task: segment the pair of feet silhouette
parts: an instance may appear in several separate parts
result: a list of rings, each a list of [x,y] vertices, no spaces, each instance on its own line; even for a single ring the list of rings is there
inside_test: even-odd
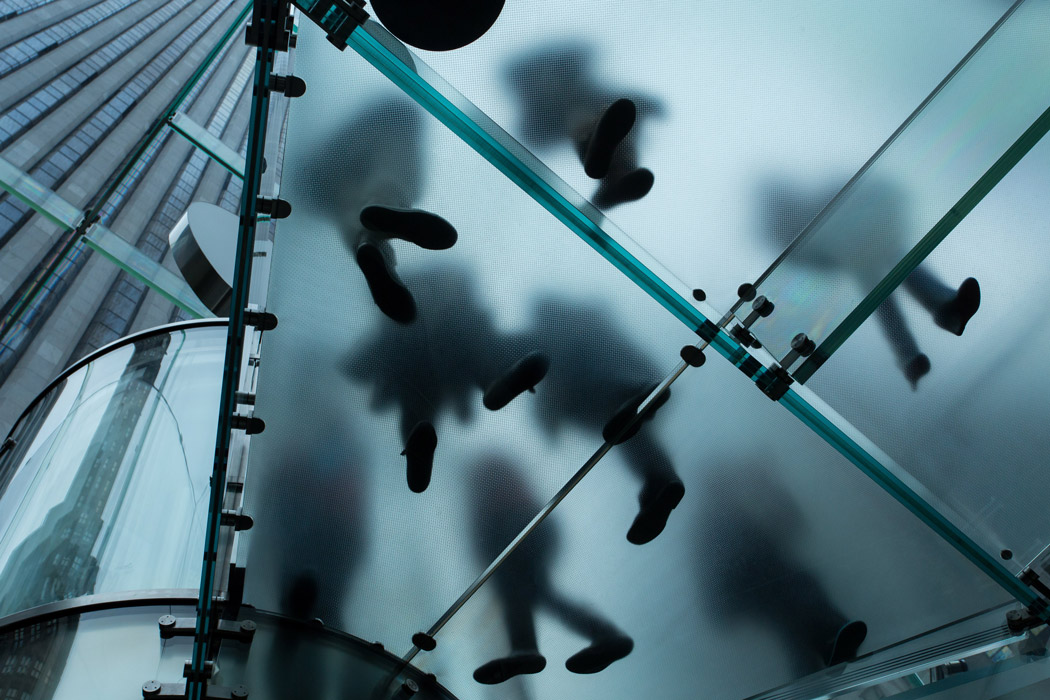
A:
[[[483,394],[483,404],[487,409],[495,411],[507,406],[514,398],[527,391],[534,391],[534,387],[546,376],[550,366],[550,360],[542,353],[534,351],[517,361],[488,385]],[[437,435],[433,424],[429,421],[420,421],[410,431],[402,455],[406,457],[408,486],[413,492],[422,493],[429,485],[431,478],[434,454],[437,444]]]
[[[570,672],[578,674],[590,674],[597,673],[630,654],[634,646],[633,640],[625,635],[620,635],[595,641],[566,660],[565,666]],[[478,683],[491,685],[498,684],[519,675],[540,673],[546,666],[546,658],[534,649],[515,652],[508,656],[490,661],[477,668],[472,675]]]
[[[582,145],[582,158],[585,172],[589,177],[602,181],[593,198],[596,206],[603,209],[642,198],[650,191],[654,183],[654,175],[650,170],[634,166],[632,157],[614,158],[616,152],[633,128],[637,117],[637,107],[631,99],[621,98],[609,106],[601,115]]]
[[[978,281],[971,277],[963,281],[952,298],[948,299],[931,310],[935,325],[957,336],[962,336],[968,322],[976,313],[981,303],[981,291]],[[924,353],[920,353],[907,362],[903,370],[914,391],[920,379],[931,371],[931,363],[929,357]]]
[[[370,235],[356,247],[355,256],[376,305],[386,316],[402,324],[412,323],[416,316],[416,306],[413,296],[396,272],[392,253],[386,241],[392,238],[403,240],[428,250],[444,250],[452,247],[459,238],[456,229],[442,217],[427,211],[371,205],[364,208],[359,215],[360,223]]]

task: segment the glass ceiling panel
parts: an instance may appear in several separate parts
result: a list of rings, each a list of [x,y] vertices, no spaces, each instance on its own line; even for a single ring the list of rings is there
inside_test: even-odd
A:
[[[932,272],[953,280],[972,274],[982,285],[981,309],[968,324],[962,339],[923,321],[924,309],[912,300],[895,294],[902,321],[914,326],[865,323],[807,385],[878,444],[911,476],[957,514],[956,525],[997,558],[1007,549],[1013,556],[1003,564],[1017,573],[1050,543],[1050,522],[1041,498],[1050,489],[1045,468],[1050,445],[1045,427],[1050,408],[1050,382],[1043,371],[1045,349],[1050,346],[1050,324],[1044,304],[1018,302],[1018,295],[1043,288],[1049,279],[1047,240],[1050,204],[1044,195],[1050,163],[1050,143],[1037,145],[926,261]],[[914,392],[899,369],[897,346],[911,344],[928,359],[930,370]]]
[[[602,206],[610,220],[690,288],[704,288],[714,307],[724,311],[735,301],[738,284],[756,279],[790,241],[774,240],[764,226],[760,192],[779,173],[804,181],[845,180],[864,164],[1009,7],[1005,2],[936,0],[932,2],[812,3],[648,3],[642,11],[635,2],[611,1],[546,5],[541,12],[528,3],[508,3],[493,28],[475,43],[448,53],[418,52],[434,70],[576,190],[591,198],[599,183],[585,174],[577,149],[581,131],[619,97],[634,100],[638,117],[613,172],[636,166],[651,170],[656,180],[650,193],[639,201]]]
[[[697,337],[572,234],[558,221],[352,52],[338,52],[312,24],[305,24],[296,53],[296,74],[307,80],[307,94],[291,103],[281,197],[292,203],[292,215],[278,226],[267,306],[281,322],[265,336],[255,413],[268,427],[253,439],[244,506],[256,524],[246,535],[246,603],[300,617],[315,618],[364,638],[379,640],[400,654],[411,647],[411,635],[432,625],[483,569],[468,536],[474,485],[464,467],[498,444],[532,463],[541,499],[548,499],[602,445],[601,428],[625,403],[640,396],[679,364],[678,351]],[[366,233],[360,217],[367,205],[416,208],[438,214],[454,226],[459,235],[452,248],[432,250]],[[483,407],[483,390],[516,362],[538,350],[551,364],[533,396],[525,392],[498,411]],[[429,488],[413,494],[406,480],[406,440],[422,450],[426,441],[409,440],[419,423],[432,423],[437,439]],[[396,252],[396,271],[413,296],[412,305],[376,272],[375,254]],[[373,299],[361,268],[371,270],[383,311]],[[624,540],[634,515],[610,526]],[[441,249],[449,242],[446,229],[444,234],[421,242]]]
[[[861,171],[811,223],[772,269],[757,282],[758,291],[778,305],[776,312],[755,324],[754,334],[778,357],[786,353],[795,334],[805,332],[819,347],[795,375],[804,382],[878,306],[895,287],[905,280],[905,289],[930,310],[934,322],[947,328],[956,325],[963,314],[948,312],[963,277],[950,283],[920,263],[1050,128],[1050,56],[1045,39],[1050,27],[1050,1],[1025,0],[1003,19]],[[790,177],[771,180],[766,196],[770,227],[792,221],[814,204]]]
[[[859,653],[865,654],[1006,601],[1005,593],[780,407],[772,404],[726,363],[715,361],[687,371],[672,386],[670,400],[634,439],[665,447],[685,483],[686,496],[659,538],[640,549],[622,541],[616,526],[638,507],[624,452],[613,451],[600,463],[439,634],[436,651],[417,655],[414,662],[462,698],[604,698],[677,697],[743,698],[823,670],[824,645],[847,620],[864,620],[869,631]],[[479,561],[504,544],[542,499],[529,457],[497,446],[461,465],[474,487],[475,513],[503,512],[497,527],[477,516],[462,535],[474,542]],[[489,687],[472,679],[475,669],[514,650],[509,625],[527,626],[531,611],[546,670]],[[596,675],[575,675],[566,669],[566,660],[594,641],[619,633],[633,638],[633,652]]]

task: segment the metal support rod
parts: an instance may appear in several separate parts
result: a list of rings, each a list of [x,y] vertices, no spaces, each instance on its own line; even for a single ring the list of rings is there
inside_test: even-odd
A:
[[[255,21],[264,26],[268,21],[273,25],[256,27],[266,38],[257,47],[245,170],[242,191],[229,320],[210,495],[208,517],[193,650],[186,696],[192,700],[202,700],[206,695],[206,663],[213,655],[213,633],[219,618],[214,606],[213,588],[216,572],[226,481],[227,463],[240,374],[245,331],[244,316],[248,298],[256,226],[257,200],[259,193],[266,135],[270,93],[268,86],[275,55],[273,36],[279,31],[276,25],[285,21],[280,10],[288,6],[281,0],[256,0]]]
[[[589,472],[616,444],[615,440],[605,441],[600,447],[539,511],[505,548],[467,588],[459,597],[426,632],[427,636],[434,637],[500,567],[530,534],[536,530],[539,526],[569,494]],[[633,418],[624,425],[621,434],[627,433],[637,422],[656,399],[666,392],[690,365],[683,361],[678,364],[674,371],[659,384],[639,406]],[[420,650],[414,643],[412,648],[402,659],[404,665],[409,664]],[[702,351],[708,345],[707,341],[702,341],[695,346]]]

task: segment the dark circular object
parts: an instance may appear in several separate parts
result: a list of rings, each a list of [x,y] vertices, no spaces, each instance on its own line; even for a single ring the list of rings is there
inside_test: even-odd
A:
[[[239,685],[231,689],[230,693],[232,698],[237,698],[241,699],[249,697],[249,692],[247,687],[243,685]]]
[[[143,697],[154,697],[160,694],[161,684],[155,680],[151,680],[144,683],[142,687]]]
[[[695,289],[692,291],[692,295],[695,300],[702,302],[706,300],[706,293],[701,289]]]
[[[1013,558],[1013,554],[1012,550],[1008,549],[1003,549],[1000,553],[1001,558],[1004,560],[1010,560]]]
[[[422,632],[418,632],[413,635],[412,640],[413,644],[423,651],[431,651],[436,648],[436,640],[432,637]]]
[[[407,44],[421,49],[435,51],[448,51],[468,45],[486,33],[499,17],[504,5],[504,0],[372,0],[371,6],[381,23],[396,37]]]
[[[756,295],[756,288],[751,283],[744,283],[739,286],[737,292],[739,298],[746,302],[754,300]]]
[[[406,679],[402,684],[402,691],[409,697],[419,692],[419,686],[414,680],[410,679]]]
[[[759,316],[764,318],[770,316],[776,306],[764,296],[759,296],[754,301],[753,306],[753,310],[759,314]]]
[[[158,621],[159,625],[163,629],[173,629],[176,624],[176,619],[173,615],[167,614],[160,617]]]
[[[800,356],[807,357],[814,351],[816,347],[814,342],[804,333],[798,333],[792,340],[790,344],[791,348],[799,353]]]
[[[244,632],[251,633],[255,631],[257,627],[255,622],[251,620],[243,620],[240,625],[240,629]]]
[[[688,365],[695,367],[699,367],[703,365],[706,360],[706,358],[702,350],[701,350],[695,346],[687,345],[682,348],[680,352],[681,357]]]

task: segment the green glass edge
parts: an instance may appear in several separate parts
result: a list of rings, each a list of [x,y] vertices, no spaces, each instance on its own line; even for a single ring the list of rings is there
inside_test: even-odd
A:
[[[370,21],[350,34],[347,44],[446,126],[589,244],[692,330],[706,336],[713,347],[754,381],[761,379],[768,371],[724,331],[713,324],[552,187],[529,169],[501,143],[397,57],[369,32]],[[789,389],[779,402],[905,507],[1017,600],[1027,605],[1038,599],[1033,592],[922,498],[888,470],[873,456],[795,391]],[[759,367],[752,373],[747,372],[749,358]]]
[[[129,274],[142,282],[172,303],[182,309],[195,318],[209,318],[215,315],[199,301],[188,285],[176,275],[159,263],[148,258],[135,247],[111,231],[97,225],[81,238],[84,243]],[[102,235],[108,238],[112,237],[125,250],[123,255],[118,255],[107,242],[97,237],[96,233],[99,229],[103,231]],[[155,275],[148,274],[134,265],[134,258],[139,258],[143,267],[156,266],[158,275],[169,278],[164,282]]]
[[[1028,606],[1038,597],[1002,565],[893,474],[875,457],[792,388],[778,401],[799,419],[827,441],[884,490],[944,539],[958,551],[1019,601]]]
[[[187,140],[190,144],[204,152],[207,156],[237,177],[243,180],[244,174],[244,160],[235,151],[191,119],[185,113],[175,112],[167,119],[167,125],[176,133]]]
[[[875,287],[868,295],[825,339],[816,350],[793,375],[801,384],[807,381],[819,368],[936,247],[992,190],[1021,159],[1037,144],[1050,129],[1050,109],[1048,107],[988,170]]]
[[[678,318],[695,332],[709,320],[550,185],[538,176],[507,148],[396,56],[367,30],[375,24],[370,21],[351,34],[346,43],[510,179]]]
[[[148,259],[135,247],[109,230],[102,228],[106,233],[127,247],[127,255],[122,257],[111,251],[105,243],[94,238],[90,232],[80,237],[83,242],[125,271],[141,281],[177,306],[196,318],[210,317],[214,315],[197,300],[187,284],[154,261]],[[39,214],[55,224],[69,230],[74,230],[83,213],[53,191],[39,184],[29,175],[4,159],[0,158],[0,186]],[[150,265],[155,265],[164,273],[170,274],[170,278],[165,282],[151,277],[136,269],[127,259],[137,255]],[[17,181],[26,183],[34,190],[39,192],[40,197],[33,197],[21,191],[11,179],[11,175],[17,175]],[[27,307],[43,288],[41,284],[37,289],[33,290],[22,305]],[[55,205],[66,210],[70,217],[65,218],[50,209],[48,205]]]

